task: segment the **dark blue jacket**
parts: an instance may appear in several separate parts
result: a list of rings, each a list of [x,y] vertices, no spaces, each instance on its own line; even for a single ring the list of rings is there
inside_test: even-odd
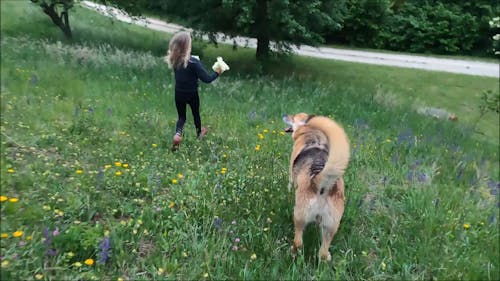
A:
[[[194,92],[198,90],[198,79],[206,83],[209,83],[213,81],[218,77],[218,73],[214,72],[215,73],[210,74],[206,71],[201,62],[195,57],[191,56],[189,60],[186,68],[181,67],[177,69],[174,69],[175,77],[175,87],[176,91],[189,92]]]

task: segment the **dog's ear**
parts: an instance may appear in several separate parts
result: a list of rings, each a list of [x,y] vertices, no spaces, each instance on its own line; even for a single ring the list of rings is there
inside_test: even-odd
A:
[[[306,118],[305,123],[308,123],[311,119],[315,117],[317,115],[308,115],[307,120]]]

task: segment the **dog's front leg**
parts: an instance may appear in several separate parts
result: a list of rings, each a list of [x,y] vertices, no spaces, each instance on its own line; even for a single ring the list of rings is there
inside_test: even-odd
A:
[[[293,162],[290,163],[289,173],[288,190],[288,192],[291,192],[294,187],[294,183],[293,168]]]

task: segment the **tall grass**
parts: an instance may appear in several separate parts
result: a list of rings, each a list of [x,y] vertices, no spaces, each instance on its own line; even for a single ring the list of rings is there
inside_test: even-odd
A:
[[[173,99],[173,76],[162,61],[161,55],[112,44],[85,42],[67,43],[35,36],[27,29],[24,35],[13,33],[1,39],[1,194],[1,232],[2,280],[60,279],[110,280],[211,279],[381,279],[458,279],[495,280],[499,279],[498,206],[499,174],[497,146],[471,136],[471,132],[454,124],[418,115],[407,102],[391,102],[377,96],[376,88],[365,80],[344,79],[362,69],[345,63],[330,80],[326,70],[322,79],[312,64],[325,64],[318,60],[292,59],[287,66],[306,65],[313,74],[296,69],[295,74],[285,78],[284,69],[270,67],[275,76],[254,75],[259,70],[245,50],[226,54],[235,67],[216,82],[201,88],[202,120],[210,129],[208,137],[201,141],[196,140],[192,120],[188,119],[184,141],[177,154],[169,151],[176,115]],[[339,231],[331,247],[333,263],[318,263],[319,233],[313,225],[306,230],[304,253],[294,260],[288,252],[292,237],[293,194],[286,191],[288,159],[293,140],[282,132],[281,114],[300,111],[329,115],[343,124],[351,140],[352,160],[346,175],[346,211]],[[383,88],[399,93],[400,84],[383,82]],[[396,81],[398,71],[382,68],[381,73],[391,73]],[[410,81],[411,71],[406,70],[399,76]],[[469,83],[467,88],[480,90],[484,85]],[[215,49],[206,49],[204,55],[210,59]],[[5,27],[2,8],[2,36]],[[372,74],[384,81],[384,74]]]

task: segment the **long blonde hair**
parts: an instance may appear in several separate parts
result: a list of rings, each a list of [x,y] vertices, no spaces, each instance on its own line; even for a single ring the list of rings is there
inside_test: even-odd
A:
[[[179,32],[170,40],[168,53],[166,57],[166,61],[169,67],[174,69],[178,69],[182,67],[185,68],[187,65],[190,58],[191,52],[191,37],[189,33],[185,32]]]

